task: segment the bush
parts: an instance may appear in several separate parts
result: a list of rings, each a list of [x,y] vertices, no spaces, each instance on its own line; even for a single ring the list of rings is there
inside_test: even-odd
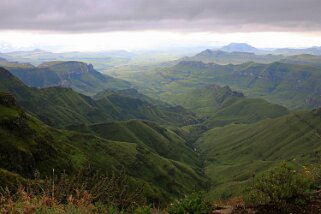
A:
[[[254,178],[253,183],[250,188],[245,199],[249,203],[256,206],[272,206],[280,210],[284,210],[296,205],[301,205],[305,203],[310,197],[312,190],[312,183],[309,178],[304,177],[302,173],[298,172],[295,168],[287,164],[282,164],[282,165],[269,171],[258,177]]]
[[[194,193],[190,195],[185,197],[184,199],[178,200],[173,203],[169,206],[167,210],[169,214],[206,214],[210,213],[213,209],[212,204],[204,199],[204,195],[203,194],[198,192],[199,193]]]
[[[21,184],[15,189],[4,188],[0,187],[0,213],[35,213],[33,212],[47,213],[124,213],[130,210],[130,213],[147,214],[148,209],[144,206],[146,202],[143,192],[143,186],[135,187],[130,187],[128,177],[123,171],[118,174],[113,174],[110,176],[93,171],[88,168],[75,175],[59,174],[44,179],[40,179],[39,173],[35,173],[35,179],[26,181],[25,184]]]

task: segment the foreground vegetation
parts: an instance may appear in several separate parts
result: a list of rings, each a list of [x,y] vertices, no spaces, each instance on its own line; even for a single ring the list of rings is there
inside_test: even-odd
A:
[[[133,186],[128,182],[129,178],[123,171],[116,174],[107,175],[88,168],[74,175],[68,175],[64,173],[56,175],[53,170],[52,176],[43,178],[36,172],[33,179],[27,179],[17,183],[13,187],[0,187],[0,213],[7,213],[81,213],[85,214],[90,213],[104,213],[117,214],[121,213],[148,214],[152,213],[152,210],[172,214],[185,214],[189,213],[198,214],[208,214],[217,208],[215,203],[206,199],[204,193],[198,192],[193,193],[182,198],[171,202],[164,206],[157,204],[148,203],[144,190],[144,185],[137,186]],[[303,213],[311,211],[311,206],[314,213],[321,211],[321,207],[314,204],[312,199],[319,196],[319,190],[321,186],[321,170],[319,165],[299,166],[295,166],[290,163],[283,163],[259,175],[254,177],[252,183],[245,188],[241,199],[231,207],[231,213],[246,213],[254,210],[259,213]],[[232,198],[229,203],[234,203]],[[218,205],[217,209],[221,209]]]
[[[3,213],[79,213],[106,213],[115,214],[122,213],[151,214],[152,208],[160,210],[166,210],[171,214],[186,214],[184,213],[206,214],[210,212],[213,207],[211,203],[204,199],[203,193],[194,193],[180,200],[175,201],[167,207],[160,207],[160,204],[148,204],[146,196],[144,193],[144,185],[133,187],[129,182],[129,178],[123,171],[109,176],[92,170],[89,168],[74,175],[68,175],[64,173],[55,175],[54,171],[51,177],[41,178],[38,172],[36,172],[33,179],[27,179],[10,187],[0,187],[0,212]]]
[[[130,186],[127,176],[123,172],[109,176],[91,171],[89,167],[86,171],[82,171],[75,175],[71,175],[63,174],[55,175],[53,170],[53,176],[41,179],[36,172],[35,178],[31,180],[30,179],[24,180],[23,184],[19,184],[10,188],[2,188],[0,194],[0,209],[1,213],[120,213],[124,212],[135,213],[149,213],[150,208],[146,206],[146,199],[143,193],[143,186],[135,187]]]
[[[274,209],[282,211],[289,211],[296,208],[304,206],[310,199],[313,192],[319,188],[319,182],[318,178],[321,172],[314,172],[308,170],[313,170],[312,168],[308,169],[307,167],[295,167],[288,164],[283,163],[283,164],[266,172],[261,175],[254,178],[253,183],[249,185],[248,190],[246,197],[247,203],[256,206],[263,206],[270,207],[270,209]]]

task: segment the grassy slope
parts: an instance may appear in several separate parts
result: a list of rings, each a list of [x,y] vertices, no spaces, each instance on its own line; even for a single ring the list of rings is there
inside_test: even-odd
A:
[[[247,98],[241,93],[233,91],[227,86],[223,87],[216,85],[212,85],[201,88],[192,90],[193,91],[178,94],[169,98],[174,103],[179,104],[191,111],[196,113],[200,117],[204,119],[206,125],[211,127],[216,126],[223,126],[230,123],[250,123],[258,121],[265,118],[273,118],[281,116],[289,112],[287,109],[281,106],[272,104],[262,99]]]
[[[146,191],[150,198],[158,199],[165,199],[183,194],[193,190],[195,188],[200,188],[204,180],[201,175],[186,163],[170,159],[160,155],[166,147],[152,147],[147,144],[153,142],[149,138],[143,143],[133,141],[129,142],[103,139],[91,134],[84,134],[76,132],[55,129],[45,125],[37,119],[26,113],[16,104],[7,104],[4,98],[6,95],[0,94],[0,101],[0,172],[4,177],[0,181],[7,182],[6,177],[13,177],[17,173],[24,177],[30,177],[36,169],[47,175],[51,173],[52,167],[58,172],[66,169],[68,173],[72,173],[90,164],[95,168],[104,171],[110,172],[114,170],[118,171],[123,168],[137,182],[146,183]],[[162,143],[167,144],[172,143],[177,145],[185,143],[179,137],[172,133],[165,130],[170,139],[161,138],[157,143]],[[163,130],[155,125],[151,134],[158,137],[163,134],[157,132]],[[186,155],[193,156],[187,148],[182,147],[181,153],[186,152]],[[196,161],[196,157],[191,157],[190,162]],[[182,153],[180,157],[185,157]]]
[[[193,151],[186,144],[185,140],[177,134],[170,130],[163,127],[161,127],[154,123],[144,121],[134,120],[122,122],[114,122],[99,124],[92,125],[87,127],[87,131],[106,139],[134,143],[146,147],[150,150],[156,153],[161,156],[178,161],[183,162],[195,168],[199,168],[200,164],[197,157]]]
[[[321,151],[321,114],[314,112],[299,112],[297,113],[291,113],[285,116],[274,119],[268,119],[252,124],[247,125],[243,124],[234,125],[230,125],[220,128],[215,128],[204,133],[199,139],[197,143],[199,149],[203,155],[205,162],[206,175],[212,180],[212,188],[209,194],[213,197],[222,196],[229,196],[241,193],[241,187],[251,180],[253,175],[262,171],[283,160],[296,160],[301,164],[312,162],[318,158]]]
[[[117,120],[140,119],[155,121],[166,124],[167,123],[180,124],[193,123],[194,119],[192,115],[181,108],[177,107],[158,107],[145,101],[140,100],[136,98],[120,95],[116,93],[110,95],[99,100],[95,100],[82,94],[77,93],[70,89],[55,87],[40,89],[30,88],[26,86],[7,71],[3,69],[0,69],[0,76],[3,81],[0,84],[0,90],[4,91],[8,91],[14,95],[17,99],[18,103],[28,110],[36,115],[43,121],[51,125],[62,127],[73,124],[92,123],[103,122]]]

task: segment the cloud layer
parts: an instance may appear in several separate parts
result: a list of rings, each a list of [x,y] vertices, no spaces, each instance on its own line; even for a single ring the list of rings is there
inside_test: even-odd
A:
[[[246,32],[269,31],[297,31],[301,32],[312,31],[321,31],[321,0],[1,0],[0,11],[0,30],[33,30],[67,32],[97,32],[120,31],[149,30],[194,31],[221,32]]]

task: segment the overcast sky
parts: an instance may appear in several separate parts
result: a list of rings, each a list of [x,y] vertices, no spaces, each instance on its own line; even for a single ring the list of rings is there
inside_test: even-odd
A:
[[[257,46],[275,47],[294,46],[300,47],[315,45],[321,45],[321,0],[315,0],[14,0],[13,0],[0,0],[0,43],[16,46],[59,46],[82,49],[113,48],[128,49],[150,48],[158,46],[180,45],[202,45],[207,44],[212,45],[231,42],[247,42]],[[85,45],[83,39],[87,39]],[[104,40],[109,38],[110,42]],[[285,38],[284,42],[279,40]]]

